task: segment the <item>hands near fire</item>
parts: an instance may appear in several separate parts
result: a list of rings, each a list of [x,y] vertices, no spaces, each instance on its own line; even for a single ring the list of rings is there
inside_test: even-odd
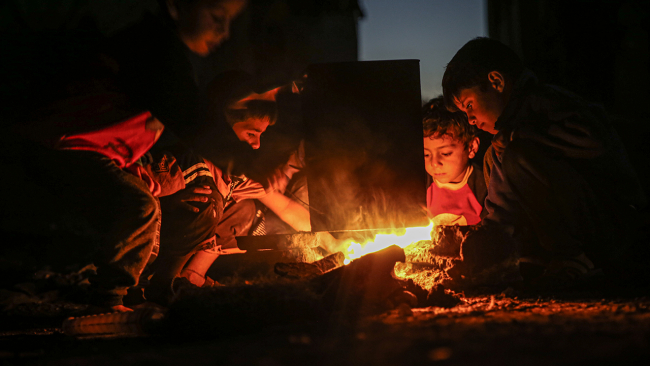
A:
[[[292,179],[293,175],[305,167],[304,158],[304,140],[300,142],[298,149],[291,154],[286,164],[274,171],[271,177],[267,178],[267,185],[268,187],[267,192],[277,191],[281,193],[284,193],[289,182]]]

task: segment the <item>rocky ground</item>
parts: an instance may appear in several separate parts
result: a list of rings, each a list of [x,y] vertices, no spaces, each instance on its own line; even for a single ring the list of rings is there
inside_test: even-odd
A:
[[[9,290],[3,290],[3,310],[0,329],[0,365],[214,365],[409,365],[442,364],[450,365],[491,364],[543,365],[556,364],[586,365],[601,364],[640,364],[650,356],[650,297],[642,296],[649,291],[642,289],[630,289],[614,293],[582,292],[565,292],[560,295],[532,297],[509,289],[499,294],[461,297],[461,303],[450,308],[435,307],[411,308],[404,303],[393,310],[370,316],[362,316],[341,322],[335,317],[242,330],[229,324],[221,327],[217,324],[197,330],[198,337],[184,330],[176,335],[173,327],[151,329],[146,336],[76,337],[65,335],[61,327],[63,317],[82,310],[79,305],[55,300],[62,290],[36,291],[36,287],[22,284],[11,291],[24,295],[9,300]]]

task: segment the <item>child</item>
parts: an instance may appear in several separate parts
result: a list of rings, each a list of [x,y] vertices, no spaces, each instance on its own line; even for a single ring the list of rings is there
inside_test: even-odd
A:
[[[629,237],[634,208],[645,204],[645,198],[635,173],[629,163],[623,146],[602,108],[558,87],[541,84],[530,70],[525,69],[519,57],[510,49],[496,40],[478,38],[470,41],[459,50],[447,66],[442,82],[444,97],[448,108],[466,113],[469,122],[494,135],[491,146],[485,158],[488,175],[487,215],[483,221],[483,227],[497,227],[515,240],[521,256],[545,263],[546,270],[540,281],[555,286],[576,284],[598,272],[595,265],[605,266],[618,260]]]
[[[171,287],[175,278],[179,276],[187,278],[191,283],[200,286],[205,283],[205,274],[213,262],[222,252],[238,252],[235,236],[246,235],[250,229],[255,217],[255,205],[252,199],[258,199],[293,227],[302,231],[309,231],[309,213],[305,208],[275,190],[273,185],[267,187],[244,176],[236,176],[229,173],[227,166],[220,166],[184,148],[175,147],[161,153],[147,169],[154,180],[160,182],[162,187],[161,207],[165,218],[162,226],[160,252],[152,267],[154,274],[149,285],[145,290],[146,299],[165,304],[170,300],[174,292]],[[221,75],[212,83],[209,93],[213,102],[212,114],[223,114],[239,140],[245,142],[253,149],[259,149],[261,142],[261,135],[269,126],[274,125],[277,117],[277,108],[274,100],[277,89],[260,95],[246,87],[248,80],[245,74],[229,72]],[[289,179],[300,167],[295,164],[282,170]]]
[[[114,35],[111,40],[111,52],[119,67],[120,86],[138,106],[150,111],[167,127],[161,142],[176,138],[214,162],[234,156],[245,154],[249,149],[244,144],[230,143],[234,137],[231,129],[222,121],[209,120],[203,117],[208,103],[197,82],[198,78],[192,64],[190,55],[206,56],[228,38],[231,22],[244,10],[247,0],[171,0],[159,1],[160,9],[156,14],[146,13],[141,21]]]
[[[427,207],[429,214],[438,225],[475,225],[480,222],[483,212],[483,204],[487,191],[481,169],[471,161],[475,156],[479,147],[478,129],[467,122],[466,116],[462,113],[447,111],[442,96],[431,100],[423,108],[424,116],[423,120],[425,165],[426,170],[433,180],[427,190]]]
[[[56,209],[52,227],[61,227],[66,234],[75,234],[83,239],[83,245],[71,248],[76,253],[65,253],[62,262],[84,253],[93,253],[93,262],[97,268],[96,274],[90,278],[90,293],[89,304],[99,307],[98,311],[128,311],[121,301],[128,288],[136,284],[149,258],[158,236],[160,220],[160,208],[156,197],[157,189],[153,181],[141,179],[142,167],[136,163],[154,144],[160,136],[164,127],[150,112],[134,107],[128,98],[115,87],[111,68],[103,62],[100,55],[86,56],[91,60],[88,73],[83,73],[75,66],[84,64],[73,59],[59,74],[70,78],[54,88],[50,98],[39,102],[17,130],[25,137],[24,153],[27,157],[25,167],[34,175],[29,177],[48,191]],[[59,258],[47,258],[48,261],[58,262]]]

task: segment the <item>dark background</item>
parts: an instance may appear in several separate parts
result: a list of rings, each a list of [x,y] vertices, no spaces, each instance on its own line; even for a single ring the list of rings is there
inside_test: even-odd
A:
[[[611,114],[618,116],[616,127],[627,146],[631,159],[649,192],[650,172],[647,157],[650,153],[650,145],[646,141],[650,131],[650,122],[647,111],[648,99],[648,1],[580,0],[563,1],[541,0],[487,0],[483,7],[487,10],[488,34],[516,49],[528,67],[537,73],[543,81],[557,84],[604,105]],[[231,39],[208,58],[194,58],[199,85],[206,85],[218,72],[238,67],[252,74],[264,85],[278,85],[298,75],[311,63],[357,61],[359,50],[358,29],[363,20],[374,15],[369,11],[379,4],[370,0],[251,0],[248,8],[233,24]],[[0,3],[0,46],[2,50],[0,99],[3,124],[13,119],[30,78],[24,70],[36,69],[48,60],[34,56],[41,34],[74,30],[80,27],[95,28],[101,35],[108,36],[138,20],[142,13],[156,8],[156,0],[131,1],[123,0],[93,1],[85,0],[8,0]],[[469,2],[439,1],[440,10],[469,6]],[[425,9],[421,0],[399,2],[402,6]],[[386,25],[393,27],[409,23],[409,19],[395,19]],[[460,18],[455,22],[459,28],[475,26]],[[415,39],[426,39],[425,30],[413,33]],[[448,37],[459,37],[459,32],[450,28]],[[396,50],[394,58],[411,58]],[[270,149],[273,132],[265,135]],[[292,121],[288,121],[286,130],[292,130]],[[422,47],[427,48],[427,42],[422,40]],[[20,73],[15,70],[15,65],[20,65]],[[281,119],[276,129],[280,131]]]

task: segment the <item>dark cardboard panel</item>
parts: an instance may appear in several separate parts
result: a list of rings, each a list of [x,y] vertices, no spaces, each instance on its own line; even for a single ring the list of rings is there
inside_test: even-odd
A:
[[[321,64],[311,65],[308,69],[303,96],[303,113],[306,141],[305,145],[312,231],[354,230],[425,225],[426,176],[423,161],[419,60],[395,60]]]

